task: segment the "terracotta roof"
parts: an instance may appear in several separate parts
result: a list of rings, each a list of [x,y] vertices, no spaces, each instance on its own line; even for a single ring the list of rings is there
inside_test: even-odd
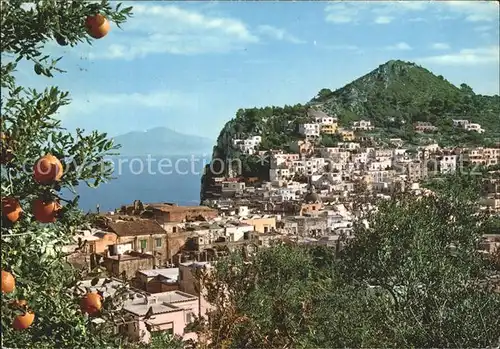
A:
[[[157,223],[153,221],[144,219],[139,220],[115,221],[111,221],[107,223],[107,226],[115,233],[119,236],[135,236],[157,234],[166,234],[166,231]]]
[[[147,204],[146,203],[145,208],[149,207],[155,209],[160,210],[164,212],[173,212],[192,211],[214,211],[214,210],[206,206],[173,206],[161,204]]]

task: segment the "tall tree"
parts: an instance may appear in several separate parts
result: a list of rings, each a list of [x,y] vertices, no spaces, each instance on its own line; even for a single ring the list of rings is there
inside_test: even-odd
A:
[[[102,324],[94,322],[79,309],[80,295],[73,295],[71,289],[82,276],[65,262],[62,246],[73,242],[73,237],[87,219],[78,208],[78,196],[62,197],[61,190],[66,188],[72,190],[83,181],[94,187],[110,177],[111,169],[104,161],[104,157],[117,147],[105,135],[98,132],[85,133],[82,129],[72,133],[65,132],[55,115],[61,107],[70,103],[69,94],[53,86],[39,91],[17,84],[15,76],[17,65],[23,61],[33,64],[34,74],[50,77],[61,70],[57,68],[58,57],[44,56],[46,44],[56,41],[59,45],[72,47],[85,41],[91,43],[94,38],[102,38],[110,30],[109,21],[121,24],[131,13],[131,7],[121,9],[120,3],[113,10],[108,2],[72,1],[63,2],[40,0],[27,3],[17,0],[1,1],[1,85],[2,89],[1,104],[2,159],[1,178],[2,213],[1,242],[2,288],[2,346],[20,348],[93,348],[116,347],[120,341],[113,333],[113,322],[108,319]],[[105,317],[113,307],[112,299],[105,299],[101,315]]]
[[[480,238],[488,229],[488,218],[479,211],[477,181],[467,176],[453,176],[432,184],[435,195],[417,198],[409,194],[401,194],[392,200],[377,202],[378,209],[367,214],[367,224],[356,224],[354,232],[355,237],[337,256],[332,249],[283,246],[259,251],[250,264],[238,255],[217,263],[214,271],[204,277],[208,298],[215,305],[202,332],[212,340],[207,347],[251,348],[396,347],[486,347],[500,344],[500,296],[492,277],[496,267],[478,251]]]

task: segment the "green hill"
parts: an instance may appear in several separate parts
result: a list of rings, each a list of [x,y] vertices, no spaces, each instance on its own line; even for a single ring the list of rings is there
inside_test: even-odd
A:
[[[324,89],[311,101],[311,105],[318,105],[327,112],[333,113],[339,117],[341,123],[348,124],[354,120],[365,119],[371,120],[375,126],[381,128],[382,134],[404,136],[404,132],[412,136],[411,126],[418,121],[426,121],[432,123],[440,129],[435,138],[447,145],[455,143],[480,143],[484,140],[498,138],[500,134],[500,97],[478,95],[467,85],[462,83],[460,87],[454,86],[441,75],[437,76],[428,70],[413,63],[400,61],[389,61],[366,75],[335,91]],[[473,122],[480,123],[487,132],[480,137],[473,133],[460,132],[450,127],[452,118],[459,119],[467,119]]]
[[[478,95],[467,85],[455,86],[445,79],[414,63],[392,60],[381,65],[371,72],[336,90],[322,89],[307,105],[242,109],[238,110],[234,119],[228,121],[220,133],[213,154],[214,158],[226,159],[240,157],[244,161],[244,176],[265,175],[268,169],[261,166],[258,160],[253,157],[244,156],[232,147],[232,138],[244,138],[254,135],[262,135],[261,150],[286,149],[289,142],[298,138],[298,125],[306,121],[307,110],[312,107],[319,109],[339,118],[339,122],[342,127],[347,127],[354,121],[362,119],[370,120],[376,128],[368,134],[383,141],[392,138],[402,138],[407,144],[417,145],[431,138],[443,146],[462,145],[486,145],[500,139],[500,99],[499,95],[491,96]],[[452,119],[465,119],[482,125],[486,132],[481,134],[453,128]],[[414,123],[420,121],[430,122],[439,129],[434,134],[419,134],[414,131]],[[326,136],[323,141],[330,141]]]
[[[282,148],[291,140],[297,138],[297,125],[305,120],[307,108],[313,106],[338,117],[342,126],[349,126],[353,121],[363,119],[370,120],[377,128],[375,134],[382,138],[391,137],[400,137],[417,143],[419,136],[413,132],[413,123],[420,121],[427,121],[438,127],[438,131],[433,137],[444,145],[462,144],[478,144],[500,138],[500,96],[477,95],[466,83],[457,88],[442,76],[437,76],[428,70],[413,63],[400,61],[389,61],[371,72],[336,90],[322,89],[315,98],[305,105],[241,109],[236,113],[236,117],[228,122],[220,133],[216,147],[216,153],[224,158],[231,149],[231,139],[260,134],[263,138],[262,149]],[[452,119],[467,119],[473,122],[480,123],[486,131],[482,136],[472,132],[466,132],[452,127]]]

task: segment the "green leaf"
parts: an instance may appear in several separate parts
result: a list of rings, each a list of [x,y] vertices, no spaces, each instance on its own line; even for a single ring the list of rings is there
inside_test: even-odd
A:
[[[36,63],[34,66],[34,70],[37,75],[41,75],[42,74],[44,69],[43,68],[39,63]]]

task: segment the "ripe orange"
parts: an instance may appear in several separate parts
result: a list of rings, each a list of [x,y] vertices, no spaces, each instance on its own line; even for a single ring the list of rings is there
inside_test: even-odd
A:
[[[48,154],[38,159],[34,167],[34,177],[35,181],[41,184],[50,184],[61,179],[64,171],[62,163],[60,162],[58,158],[50,154]]]
[[[95,14],[97,15],[87,17],[85,22],[85,26],[89,35],[94,38],[98,39],[102,38],[107,35],[110,30],[110,23],[105,17],[100,14]]]
[[[28,311],[23,314],[17,315],[14,319],[12,325],[13,328],[17,330],[22,330],[26,329],[30,327],[34,321],[35,317],[35,315],[32,311]]]
[[[14,291],[15,289],[15,279],[13,275],[9,272],[2,270],[1,275],[1,285],[2,293],[10,293]]]
[[[18,200],[12,197],[5,197],[7,198],[2,198],[1,201],[2,215],[7,218],[7,219],[13,223],[19,220],[20,217],[22,212],[22,209],[20,205]]]
[[[52,223],[57,220],[57,216],[62,206],[56,201],[47,201],[40,199],[38,199],[33,202],[33,214],[36,220],[42,223]]]
[[[81,309],[84,313],[88,313],[89,315],[93,315],[100,312],[100,311],[102,307],[102,298],[99,294],[91,292],[92,293],[87,293],[81,300],[80,305]]]

